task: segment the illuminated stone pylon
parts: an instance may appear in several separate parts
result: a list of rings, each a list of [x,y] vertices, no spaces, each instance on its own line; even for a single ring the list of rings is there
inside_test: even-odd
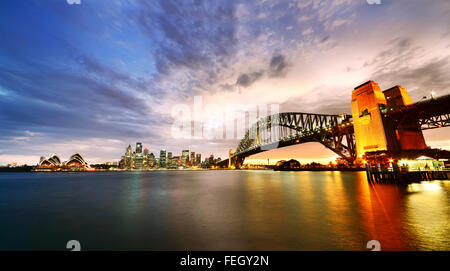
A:
[[[390,149],[390,145],[386,136],[384,124],[383,122],[382,111],[386,109],[387,103],[384,95],[377,83],[369,81],[355,88],[352,93],[351,105],[355,136],[357,157],[360,158],[367,152],[380,151],[386,151]]]
[[[413,121],[401,123],[402,124],[395,125],[392,120],[387,119],[386,122],[387,125],[385,126],[387,135],[393,137],[392,141],[395,141],[393,152],[399,152],[403,150],[413,150],[424,149],[427,147],[425,141],[422,131],[417,121]],[[387,106],[387,112],[396,110],[409,105],[413,104],[413,102],[406,91],[403,87],[397,85],[389,89],[383,91],[386,98]]]
[[[355,136],[357,156],[361,158],[366,152],[387,151],[394,154],[399,153],[404,150],[418,150],[426,148],[426,144],[418,122],[412,121],[404,123],[395,123],[395,120],[389,118],[388,113],[402,108],[409,105],[413,104],[412,100],[404,88],[400,86],[395,86],[382,92],[378,84],[372,81],[369,81],[357,87],[352,91],[352,99],[351,104]]]

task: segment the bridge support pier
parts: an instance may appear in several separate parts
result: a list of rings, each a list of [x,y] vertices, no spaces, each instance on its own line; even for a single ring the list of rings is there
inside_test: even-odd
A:
[[[230,160],[230,168],[240,169],[243,165],[245,158],[246,157],[234,156],[236,157],[231,157]]]

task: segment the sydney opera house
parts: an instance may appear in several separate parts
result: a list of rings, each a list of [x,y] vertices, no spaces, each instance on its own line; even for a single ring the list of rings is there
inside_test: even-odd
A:
[[[61,162],[61,160],[56,154],[52,154],[49,158],[41,157],[39,163],[35,169],[37,171],[86,171],[89,167],[80,153],[76,153],[70,157],[66,162]]]

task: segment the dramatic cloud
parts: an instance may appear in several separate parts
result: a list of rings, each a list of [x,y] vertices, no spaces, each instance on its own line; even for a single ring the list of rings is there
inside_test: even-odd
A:
[[[254,82],[260,78],[261,78],[264,73],[262,72],[254,72],[250,74],[241,74],[237,79],[236,84],[237,86],[248,87],[254,83]]]
[[[243,87],[245,88],[251,86],[255,82],[260,79],[262,79],[264,75],[271,77],[282,77],[286,74],[288,66],[284,56],[280,54],[277,54],[272,57],[268,66],[267,69],[254,72],[250,73],[246,73],[239,75],[236,81],[235,85],[238,87]],[[227,86],[230,87],[232,86]]]
[[[281,77],[284,75],[285,75],[287,67],[288,64],[286,63],[285,56],[281,55],[277,55],[273,56],[270,62],[269,73],[270,76],[273,77]]]

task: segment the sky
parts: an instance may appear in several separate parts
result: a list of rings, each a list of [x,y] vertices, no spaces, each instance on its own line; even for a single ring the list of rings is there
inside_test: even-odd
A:
[[[179,108],[189,108],[194,113],[194,97],[201,97],[203,106],[212,105],[224,108],[231,104],[278,104],[280,112],[304,112],[337,114],[350,113],[350,99],[353,88],[369,80],[375,80],[383,90],[398,85],[405,87],[414,102],[434,91],[438,96],[450,93],[450,4],[447,0],[382,0],[380,4],[370,4],[365,0],[234,1],[108,0],[81,0],[80,4],[68,4],[67,0],[2,0],[0,6],[0,163],[36,164],[40,157],[56,153],[64,160],[77,151],[90,163],[118,160],[130,143],[141,142],[155,154],[164,148],[178,156],[183,149],[199,152],[205,157],[211,154],[225,158],[229,149],[235,149],[240,139],[178,138],[173,131],[174,122],[180,117]],[[307,161],[326,161],[337,157],[318,143],[308,143],[258,154],[254,159],[298,158]],[[424,132],[428,146],[450,149],[450,127]],[[201,119],[214,126],[222,122],[204,109],[194,120]]]

